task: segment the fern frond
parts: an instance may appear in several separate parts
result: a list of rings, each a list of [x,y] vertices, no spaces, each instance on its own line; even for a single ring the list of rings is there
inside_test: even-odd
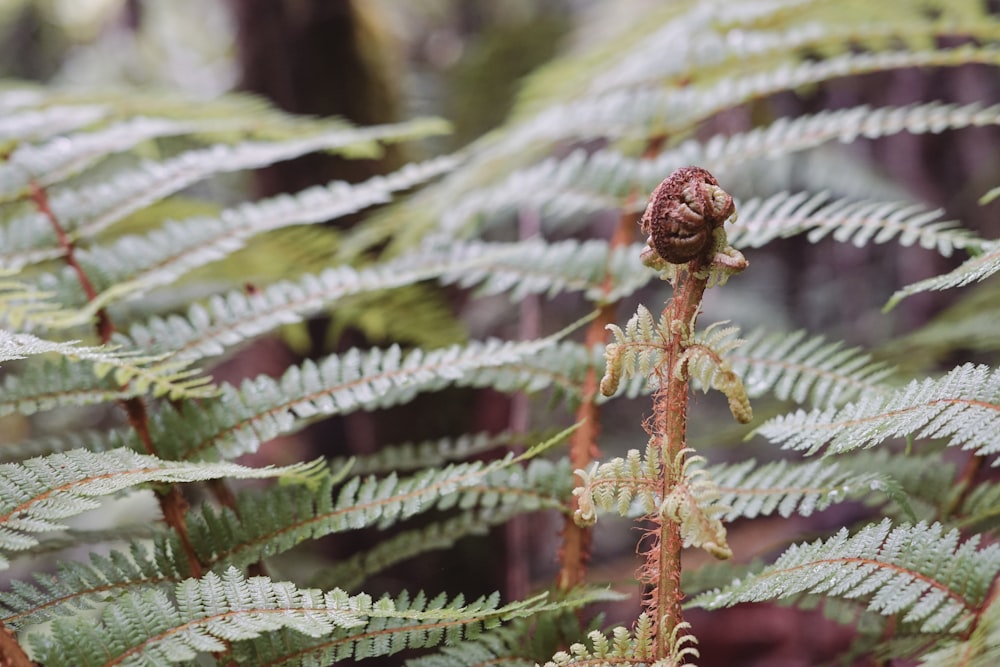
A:
[[[443,247],[411,254],[361,270],[345,266],[328,269],[317,275],[308,274],[293,282],[278,282],[250,295],[239,289],[210,298],[206,304],[191,306],[185,316],[154,317],[131,328],[128,337],[119,336],[114,339],[125,347],[175,352],[177,358],[192,360],[223,353],[226,348],[273,330],[282,325],[297,323],[307,316],[321,311],[347,297],[415,284],[423,280],[436,279],[445,284],[459,283],[464,286],[486,283],[483,289],[490,293],[508,291],[518,294],[578,289],[585,290],[592,299],[620,298],[645,285],[654,274],[629,258],[637,249],[630,247],[608,251],[608,243],[601,241],[587,242],[567,241],[549,244],[531,240],[517,243],[452,243]],[[614,277],[617,286],[609,293],[602,289],[606,271]]]
[[[896,481],[884,473],[864,472],[827,460],[822,460],[795,464],[784,460],[760,465],[753,459],[738,463],[713,466],[709,468],[709,473],[716,484],[720,496],[718,503],[728,509],[720,518],[725,521],[769,515],[776,513],[786,518],[794,514],[808,516],[817,511],[821,511],[835,503],[855,499],[875,493],[879,493],[905,503],[905,494]]]
[[[913,626],[923,633],[959,632],[968,627],[988,591],[989,584],[1000,570],[1000,548],[995,545],[979,548],[979,535],[962,542],[957,530],[946,531],[938,524],[901,525],[894,528],[887,518],[882,523],[869,525],[851,537],[845,528],[828,540],[791,546],[773,565],[750,577],[716,591],[706,593],[693,600],[693,605],[709,609],[811,593],[833,597],[869,599],[868,609],[886,616],[897,616],[902,623]]]
[[[749,396],[754,397],[772,393],[780,399],[822,407],[832,407],[858,395],[886,395],[890,386],[886,381],[891,378],[894,370],[882,363],[872,361],[871,356],[858,348],[845,348],[842,342],[827,342],[823,336],[808,337],[803,330],[790,333],[769,333],[763,329],[758,329],[747,335],[742,346],[728,357],[735,372],[742,378]]]
[[[1000,370],[966,363],[954,369],[942,378],[911,382],[906,386],[887,394],[866,395],[840,409],[831,408],[809,412],[800,411],[766,421],[756,432],[788,449],[805,450],[811,455],[827,445],[830,452],[837,453],[865,447],[871,447],[893,437],[946,438],[949,445],[974,450],[980,455],[994,454],[1000,447],[997,435],[1000,422]]]
[[[49,208],[66,231],[70,242],[86,240],[130,214],[215,174],[256,168],[321,150],[337,150],[346,154],[359,145],[410,137],[422,128],[433,131],[426,121],[363,128],[338,127],[312,136],[295,135],[282,141],[238,143],[234,145],[218,144],[185,152],[161,162],[149,161],[127,167],[104,183],[52,192],[49,196]],[[62,256],[64,249],[57,243],[51,228],[37,211],[11,219],[0,231],[3,250],[0,254],[0,266],[14,268]],[[152,124],[148,134],[163,126],[178,134],[190,132],[200,126],[149,119],[136,119]],[[97,146],[83,145],[78,147],[98,152],[90,158],[102,157],[100,151],[114,152],[115,147],[92,138]],[[207,129],[234,129],[230,121],[221,125],[215,120]],[[28,177],[24,176],[13,184],[18,188],[26,187]],[[129,139],[137,143],[150,137],[140,134]],[[46,185],[50,181],[36,175],[34,179]],[[42,163],[50,159],[43,150]],[[128,141],[121,150],[132,147]],[[4,172],[0,169],[0,184]]]
[[[505,342],[490,340],[428,351],[417,349],[405,354],[398,346],[364,351],[353,349],[340,355],[332,355],[318,363],[309,360],[291,368],[278,380],[265,375],[243,382],[240,387],[222,384],[220,399],[208,405],[182,405],[180,410],[165,409],[151,420],[150,431],[154,441],[164,444],[161,453],[172,458],[201,458],[217,451],[227,458],[255,451],[260,443],[302,427],[310,420],[318,417],[386,407],[410,400],[418,393],[437,390],[449,385],[468,386],[491,386],[502,391],[538,391],[558,379],[542,365],[547,360],[567,365],[571,360],[551,359],[541,353],[555,342],[551,338],[523,342]]]
[[[695,647],[697,640],[690,632],[690,624],[685,622],[678,623],[668,643],[669,655],[661,659],[655,659],[655,622],[644,612],[638,617],[633,632],[621,626],[614,628],[609,635],[598,631],[593,631],[587,635],[588,643],[575,643],[568,650],[557,653],[543,667],[569,667],[573,665],[586,665],[592,667],[606,667],[623,664],[654,664],[666,667],[677,667],[699,657],[699,652]]]
[[[89,105],[55,105],[40,109],[29,108],[5,113],[0,121],[0,141],[37,142],[93,124],[107,117],[112,112],[107,106],[93,104]]]
[[[577,151],[564,158],[551,158],[518,170],[499,183],[485,187],[478,183],[472,192],[449,193],[447,209],[442,206],[431,230],[444,239],[469,236],[501,221],[512,212],[523,208],[545,212],[545,224],[550,227],[563,221],[584,219],[584,214],[624,205],[630,192],[651,192],[665,175],[684,165],[699,164],[713,172],[761,159],[770,159],[813,148],[831,141],[851,142],[858,138],[877,138],[905,131],[918,134],[1000,123],[1000,106],[984,108],[977,104],[962,106],[932,103],[902,107],[873,108],[865,106],[780,119],[769,125],[727,137],[716,135],[706,143],[691,139],[650,159],[628,157],[612,147],[592,152]],[[898,229],[901,241],[933,241],[942,247],[966,242],[961,233],[934,226],[914,210],[905,218],[889,204],[887,212],[896,214],[891,229]],[[412,219],[416,214],[406,205],[394,214]],[[434,203],[418,197],[412,203],[437,210]],[[639,198],[630,203],[638,211],[646,204]],[[923,225],[929,226],[922,239],[917,231]],[[877,225],[867,224],[862,229],[871,229]]]
[[[730,243],[736,247],[760,247],[777,238],[782,238],[805,232],[809,241],[815,243],[828,235],[838,242],[850,242],[859,247],[871,243],[880,244],[895,239],[904,247],[918,243],[921,247],[935,250],[944,256],[950,256],[956,248],[978,247],[985,242],[953,221],[940,221],[943,209],[930,211],[913,202],[875,202],[832,199],[828,193],[823,192],[812,195],[802,192],[792,194],[785,192],[763,199],[755,199],[738,204],[739,216],[727,234]]]
[[[939,643],[936,648],[920,655],[920,665],[937,666],[961,665],[963,667],[990,667],[1000,661],[1000,603],[994,600],[981,612],[969,636]]]
[[[392,474],[386,477],[353,477],[334,494],[329,481],[319,489],[291,486],[274,488],[265,493],[257,492],[242,494],[237,499],[237,512],[205,506],[189,516],[189,531],[204,563],[213,567],[235,565],[241,567],[254,563],[263,557],[286,551],[305,540],[373,525],[383,529],[423,512],[454,508],[491,510],[501,514],[511,510],[526,512],[558,507],[569,494],[569,472],[567,464],[557,465],[541,459],[533,461],[525,468],[513,464],[514,457],[510,455],[488,464],[480,462],[459,464],[423,471],[407,477]]]
[[[1000,50],[993,46],[966,45],[958,48],[874,53],[848,53],[811,62],[781,63],[771,70],[756,73],[734,72],[707,87],[698,86],[654,88],[656,84],[626,89],[619,81],[614,90],[564,104],[554,105],[508,132],[500,146],[491,148],[491,152],[511,153],[540,141],[599,136],[614,138],[645,137],[658,135],[686,137],[702,121],[720,112],[769,95],[848,76],[913,67],[945,67],[977,62],[995,66],[1000,63]],[[664,45],[671,55],[657,60],[678,62],[675,44]],[[699,32],[699,41],[705,37]]]
[[[649,443],[644,453],[634,449],[629,450],[624,457],[616,457],[602,463],[594,462],[589,470],[576,470],[575,474],[581,480],[572,493],[578,500],[578,507],[573,518],[578,524],[588,526],[596,523],[598,510],[615,512],[625,517],[636,513],[649,514],[656,512],[660,504],[658,479],[660,474],[660,455]]]
[[[133,542],[127,553],[115,550],[107,556],[91,553],[89,563],[66,561],[59,563],[56,574],[34,573],[35,583],[14,580],[9,591],[0,592],[0,618],[5,626],[15,629],[37,625],[60,616],[72,616],[83,610],[92,609],[127,590],[136,590],[175,584],[188,576],[185,559],[163,558],[156,550],[152,552],[140,543]]]
[[[315,586],[323,588],[337,587],[350,591],[356,589],[373,576],[393,566],[419,555],[432,551],[449,549],[462,539],[471,536],[486,536],[492,526],[502,525],[521,512],[520,508],[513,505],[464,511],[457,516],[419,528],[405,531],[384,539],[372,548],[325,567],[319,578],[310,582]]]
[[[614,324],[608,324],[605,328],[613,334],[614,342],[606,344],[604,353],[606,365],[605,372],[600,384],[601,393],[605,396],[612,396],[617,392],[622,379],[628,380],[635,377],[650,378],[647,382],[653,382],[653,370],[659,366],[663,358],[663,351],[667,343],[669,330],[665,312],[657,321],[646,307],[639,303],[636,312],[627,322],[624,330]]]
[[[102,294],[91,300],[104,306],[125,295],[133,299],[154,287],[169,284],[196,267],[222,259],[239,249],[254,235],[291,225],[316,223],[389,201],[393,192],[406,189],[451,169],[456,162],[451,158],[441,158],[422,163],[410,164],[389,175],[375,177],[357,185],[336,181],[324,187],[313,187],[294,196],[285,195],[223,211],[218,218],[199,217],[170,223],[144,237],[130,236],[119,239],[107,247],[94,247],[77,252],[78,260]],[[71,270],[64,270],[54,288],[62,294],[72,294],[79,280]]]
[[[748,396],[741,379],[734,371],[727,357],[744,342],[736,336],[739,332],[738,327],[725,327],[726,322],[714,323],[685,343],[678,365],[674,372],[681,376],[685,375],[702,387],[706,393],[710,388],[719,391],[726,396],[732,416],[740,423],[749,423],[753,418]]]
[[[48,341],[29,334],[13,334],[0,330],[0,360],[19,359],[31,355],[55,353],[62,357],[60,363],[29,365],[23,374],[5,376],[3,384],[5,394],[0,403],[0,415],[19,410],[29,413],[63,405],[81,405],[151,392],[155,396],[165,396],[173,400],[183,398],[202,398],[216,395],[217,391],[208,377],[198,375],[199,370],[189,368],[190,362],[171,358],[167,355],[144,355],[120,351],[113,347],[79,347],[75,341],[65,342]]]
[[[137,485],[152,482],[182,483],[227,477],[240,478],[262,478],[306,474],[314,464],[298,464],[282,468],[250,468],[227,462],[201,464],[166,461],[125,449],[98,453],[80,450],[28,460],[20,464],[3,464],[0,468],[0,486],[6,491],[0,501],[0,568],[9,567],[8,556],[13,552],[26,550],[37,544],[36,533],[58,530],[65,527],[58,521],[99,507],[98,499]]]
[[[145,141],[191,133],[199,130],[223,129],[218,123],[203,124],[160,118],[138,116],[127,119],[91,132],[79,132],[67,137],[58,137],[39,145],[24,144],[17,147],[0,167],[0,200],[17,199],[32,181],[47,187],[109,155],[126,151]]]
[[[976,254],[955,269],[948,273],[914,283],[896,292],[887,303],[883,310],[888,311],[894,307],[903,299],[911,295],[927,291],[938,291],[963,286],[986,279],[1000,271],[1000,241],[983,242],[980,253]]]
[[[350,464],[352,474],[383,474],[393,471],[402,472],[439,466],[455,461],[468,459],[488,451],[524,443],[529,438],[526,434],[507,431],[497,434],[483,432],[461,435],[454,438],[443,438],[431,441],[409,442],[381,447],[374,454],[344,458],[335,458],[331,460],[331,467],[335,469]]]
[[[682,451],[672,463],[672,468],[667,474],[677,481],[660,506],[661,517],[679,524],[683,547],[695,547],[703,549],[716,558],[723,560],[731,558],[734,554],[727,543],[727,534],[721,518],[730,509],[721,503],[721,492],[704,465],[704,457],[694,455],[690,449]]]
[[[9,373],[3,376],[0,398],[0,415],[19,413],[27,415],[59,407],[91,405],[141,395],[141,391],[127,384],[120,384],[110,375],[97,376],[93,368],[64,357],[55,362],[26,365],[20,374]]]
[[[240,642],[253,642],[247,649],[260,650],[278,631],[287,630],[313,638],[328,637],[340,644],[342,655],[361,658],[377,654],[382,646],[403,648],[408,645],[423,646],[444,642],[456,642],[509,619],[523,617],[560,606],[538,597],[500,607],[495,595],[466,604],[461,597],[449,601],[442,596],[428,600],[424,596],[373,599],[365,594],[350,596],[340,590],[299,589],[289,582],[276,582],[264,577],[246,578],[232,567],[219,576],[214,573],[180,582],[171,596],[159,590],[128,592],[107,606],[97,624],[85,618],[56,619],[51,636],[32,636],[33,654],[46,665],[123,664],[169,664],[191,661],[202,653],[240,651]],[[291,654],[300,652],[305,642],[298,640],[293,647],[282,647]],[[143,628],[138,634],[131,631],[135,627]]]

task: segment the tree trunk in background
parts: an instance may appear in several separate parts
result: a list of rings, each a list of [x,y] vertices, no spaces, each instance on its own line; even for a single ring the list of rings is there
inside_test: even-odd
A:
[[[231,4],[237,24],[237,36],[242,74],[241,88],[268,98],[281,108],[294,113],[342,117],[360,126],[398,121],[400,102],[394,78],[396,50],[375,15],[375,3],[352,0],[234,0]],[[258,186],[262,195],[297,191],[309,186],[338,179],[356,182],[390,169],[393,157],[389,153],[384,160],[346,160],[324,155],[312,155],[269,168],[260,173]]]

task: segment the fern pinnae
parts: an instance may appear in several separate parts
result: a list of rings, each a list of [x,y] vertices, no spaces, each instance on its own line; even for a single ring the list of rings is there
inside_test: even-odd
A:
[[[126,594],[105,607],[99,625],[82,618],[56,619],[53,635],[31,637],[36,654],[47,665],[101,664],[107,666],[131,663],[134,655],[163,664],[191,661],[204,652],[228,652],[232,643],[251,642],[286,628],[313,638],[327,637],[348,647],[342,657],[362,658],[377,653],[378,642],[373,643],[367,629],[402,635],[401,640],[387,644],[401,647],[410,643],[419,646],[458,642],[465,636],[465,627],[472,626],[473,637],[481,627],[492,627],[501,622],[565,606],[538,597],[500,607],[496,595],[466,603],[461,596],[450,601],[442,596],[428,600],[419,594],[411,604],[409,595],[375,600],[365,594],[350,596],[338,589],[325,592],[314,589],[301,589],[288,582],[276,582],[264,577],[246,578],[232,567],[220,575],[209,573],[200,579],[188,579],[177,584],[172,597],[157,590]],[[133,624],[145,629],[140,637],[127,632]],[[126,642],[108,641],[115,636],[130,637]],[[303,642],[299,642],[289,653],[301,653]]]
[[[282,468],[250,468],[226,462],[203,465],[166,461],[125,449],[99,453],[79,450],[28,460],[19,464],[7,463],[0,466],[0,484],[7,492],[0,513],[0,568],[10,567],[8,557],[19,551],[25,551],[38,544],[37,533],[59,530],[63,525],[60,520],[94,509],[100,505],[97,499],[142,484],[153,482],[181,483],[226,477],[243,478],[262,478],[303,474],[315,464],[298,464]]]
[[[873,108],[866,106],[779,119],[772,124],[727,137],[716,135],[707,142],[690,139],[649,159],[632,158],[611,147],[588,153],[579,150],[562,159],[551,158],[515,172],[499,183],[453,199],[448,211],[442,213],[437,232],[445,237],[456,234],[465,236],[503,219],[507,212],[526,206],[548,212],[547,218],[554,221],[579,219],[582,214],[608,208],[609,197],[621,205],[626,194],[632,190],[651,191],[662,179],[662,175],[688,164],[702,164],[714,172],[760,159],[773,158],[807,150],[832,141],[850,142],[860,137],[877,138],[902,132],[925,133],[1000,123],[1000,106],[985,108],[978,104],[958,105],[929,103],[902,107]],[[965,243],[964,235],[947,227],[938,228],[915,212],[911,218],[893,222],[899,226],[902,241],[920,240],[923,244],[934,242],[940,250]],[[915,230],[922,226],[929,227],[920,233]],[[633,204],[639,209],[644,201]]]
[[[775,239],[806,232],[809,241],[815,243],[828,235],[838,242],[850,242],[859,247],[868,243],[884,243],[896,238],[902,247],[918,243],[922,247],[935,250],[943,256],[950,256],[955,249],[980,246],[983,241],[951,221],[943,222],[938,220],[943,210],[928,211],[918,204],[902,202],[873,202],[832,199],[829,194],[822,192],[811,195],[804,193],[780,193],[764,199],[757,199],[739,203],[740,215],[727,235],[735,247],[760,247]]]
[[[786,518],[795,514],[807,517],[816,511],[821,511],[833,504],[877,493],[893,498],[908,507],[905,494],[897,482],[884,473],[865,473],[827,460],[798,463],[783,461],[759,464],[753,459],[736,464],[723,464],[710,467],[709,472],[718,489],[720,506],[727,508],[721,519],[728,522],[741,518],[753,518],[776,513]]]
[[[228,458],[255,451],[262,442],[303,427],[310,420],[318,417],[386,407],[410,400],[418,393],[440,389],[451,384],[462,386],[478,386],[489,384],[502,391],[526,390],[536,391],[551,385],[558,377],[558,371],[547,368],[546,363],[568,364],[570,360],[546,353],[560,333],[552,337],[521,342],[481,341],[428,351],[417,349],[404,354],[399,346],[364,351],[353,349],[339,355],[331,355],[319,363],[308,361],[292,367],[278,380],[263,375],[243,382],[239,388],[224,384],[220,386],[221,399],[209,406],[191,406],[190,410],[164,410],[155,417],[150,425],[151,435],[169,449],[172,458],[194,459],[219,453]]]
[[[712,609],[749,601],[778,599],[804,593],[820,593],[826,596],[869,599],[868,608],[886,616],[899,616],[900,620],[926,633],[955,632],[965,629],[988,592],[988,584],[1000,569],[1000,549],[995,544],[980,548],[978,536],[961,543],[957,530],[946,532],[940,524],[893,525],[886,519],[880,523],[869,525],[851,537],[845,528],[828,540],[791,546],[774,564],[747,578],[718,590],[702,594],[692,601],[692,605]]]
[[[60,180],[110,154],[126,151],[144,141],[189,133],[198,129],[198,124],[167,119],[140,116],[122,121],[92,132],[78,132],[68,137],[57,137],[40,145],[25,144],[18,147],[0,167],[0,200],[9,200],[18,197],[32,181],[47,186]],[[202,129],[223,129],[219,123],[203,125]]]
[[[822,336],[808,337],[806,332],[801,330],[789,333],[769,332],[761,327],[747,335],[742,346],[730,354],[729,359],[735,372],[741,376],[750,398],[772,393],[779,398],[822,408],[841,404],[857,395],[885,395],[889,392],[894,369],[882,363],[873,361],[871,356],[858,348],[848,348],[838,341],[829,342]]]
[[[331,564],[315,579],[311,581],[311,585],[322,588],[338,587],[348,591],[355,590],[372,577],[399,563],[431,551],[452,548],[458,541],[471,536],[486,536],[491,526],[502,525],[522,512],[521,507],[512,506],[481,508],[463,511],[456,516],[433,522],[428,525],[404,531],[387,538],[370,549],[355,554],[346,559]]]
[[[38,142],[88,126],[104,119],[111,113],[111,109],[105,105],[93,104],[82,104],[78,105],[54,105],[39,109],[29,108],[5,113],[0,122],[0,141],[13,141],[11,140]]]
[[[551,244],[529,241],[515,243],[454,243],[446,247],[406,255],[390,261],[359,269],[344,266],[302,276],[298,280],[274,283],[250,295],[241,289],[214,296],[205,303],[192,305],[185,315],[154,316],[131,327],[128,336],[119,335],[114,339],[126,348],[171,351],[177,359],[193,360],[221,354],[228,348],[328,308],[343,298],[415,284],[423,280],[436,279],[445,284],[460,282],[465,286],[480,284],[485,292],[509,291],[511,295],[579,289],[593,295],[599,288],[598,270],[610,263],[612,273],[620,281],[611,293],[613,297],[623,297],[649,282],[650,272],[626,265],[621,249],[609,250],[605,241],[582,244],[574,240]]]
[[[130,214],[215,174],[255,168],[320,150],[345,149],[357,144],[406,138],[428,125],[424,120],[409,123],[363,128],[340,127],[305,138],[298,137],[272,142],[251,141],[233,145],[221,144],[191,150],[161,162],[149,161],[130,166],[102,184],[57,190],[49,195],[49,205],[54,215],[64,226],[71,241],[88,239]],[[0,232],[0,239],[8,238],[0,257],[0,266],[18,268],[27,264],[62,256],[63,252],[38,212],[13,218]],[[450,158],[441,158],[440,163],[447,163]]]
[[[965,364],[954,369],[942,378],[914,382],[884,395],[866,395],[840,409],[830,408],[808,412],[802,411],[768,420],[756,432],[788,449],[804,450],[812,454],[826,446],[832,454],[876,445],[890,438],[908,436],[919,438],[945,438],[948,445],[975,451],[979,456],[997,453],[1000,446],[996,436],[1000,422],[1000,370],[980,365]]]
[[[372,205],[389,201],[392,193],[412,187],[453,167],[454,159],[446,157],[419,164],[410,164],[396,172],[353,185],[340,181],[306,190],[294,196],[285,195],[223,211],[217,218],[200,217],[167,224],[144,237],[130,236],[119,239],[107,247],[92,247],[78,253],[79,261],[95,279],[97,290],[121,289],[121,284],[132,284],[135,288],[125,293],[133,299],[154,287],[169,284],[196,267],[222,259],[239,249],[253,236],[289,225],[316,223],[360,210]],[[77,280],[72,271],[66,270],[57,281],[74,284]]]
[[[335,490],[329,480],[318,489],[303,487],[277,487],[262,493],[241,494],[237,499],[237,512],[204,505],[189,517],[189,529],[201,557],[208,566],[215,568],[233,565],[244,568],[262,558],[284,552],[305,540],[372,526],[384,529],[421,513],[452,508],[491,510],[501,515],[514,509],[522,512],[557,507],[568,493],[568,467],[539,459],[522,468],[514,463],[514,457],[510,455],[490,463],[461,463],[423,471],[404,477],[393,474],[385,477],[355,476]],[[245,522],[238,517],[254,517]]]
[[[980,251],[955,269],[948,273],[923,280],[907,286],[897,291],[890,299],[884,308],[885,311],[891,310],[904,298],[926,291],[938,291],[968,285],[974,282],[982,281],[1000,271],[1000,241],[989,241],[982,244]]]
[[[154,558],[147,547],[134,541],[127,552],[112,550],[107,556],[91,553],[89,563],[63,561],[59,563],[56,574],[34,574],[34,582],[13,580],[10,591],[0,592],[0,619],[4,625],[15,629],[36,625],[60,616],[72,615],[82,609],[91,609],[129,589],[139,589],[176,584],[187,576],[184,559]]]

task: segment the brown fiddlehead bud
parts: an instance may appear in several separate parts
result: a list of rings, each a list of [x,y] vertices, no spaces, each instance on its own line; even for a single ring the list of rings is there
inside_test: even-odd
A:
[[[714,243],[714,233],[734,212],[733,198],[719,187],[718,181],[704,168],[690,166],[677,169],[656,188],[640,221],[641,229],[648,237],[648,244],[664,261],[675,264],[683,264],[699,258],[710,261]]]

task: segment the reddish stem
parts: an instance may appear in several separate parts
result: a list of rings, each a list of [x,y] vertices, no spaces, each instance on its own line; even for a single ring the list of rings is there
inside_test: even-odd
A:
[[[40,212],[49,222],[57,238],[67,265],[74,271],[89,303],[98,297],[97,291],[86,272],[76,259],[74,242],[65,231],[49,205],[46,190],[34,181],[29,182],[30,198]],[[204,569],[198,558],[188,533],[185,518],[188,505],[176,487],[171,485],[167,492],[158,495],[162,515],[167,524],[178,533],[190,568],[191,576],[200,576]],[[128,421],[137,434],[147,454],[157,453],[149,431],[149,420],[145,405],[141,398],[134,397],[118,401],[126,413]],[[101,342],[105,344],[109,342],[115,330],[114,325],[106,310],[102,308],[97,313],[96,329]]]
[[[689,392],[688,379],[673,372],[683,351],[683,332],[675,329],[670,335],[663,363],[658,370],[660,386],[654,395],[653,436],[660,444],[661,476],[661,498],[668,497],[680,480],[673,474],[683,466],[683,451],[686,446],[686,432]],[[650,612],[657,621],[657,658],[669,657],[671,638],[676,627],[683,621],[681,604],[683,599],[683,593],[680,586],[682,542],[679,523],[657,517],[657,533],[646,551],[647,562],[641,574],[650,591],[648,603]],[[707,277],[697,277],[698,269],[702,268],[703,260],[694,260],[684,269],[679,268],[674,284],[674,295],[666,307],[667,321],[675,326],[682,325],[686,332],[692,330],[707,283]]]
[[[583,381],[581,401],[574,420],[582,425],[573,433],[569,447],[569,457],[572,469],[587,469],[600,455],[598,440],[600,432],[600,419],[597,398],[599,394],[599,378],[595,368],[589,368]],[[584,582],[592,537],[592,528],[579,526],[572,518],[578,507],[578,497],[574,496],[570,501],[568,515],[565,519],[559,556],[561,565],[557,583],[561,590],[568,590]],[[617,302],[608,302],[600,307],[598,315],[587,328],[584,344],[589,349],[606,342],[606,326],[615,321]],[[610,251],[628,244],[632,237],[636,226],[637,216],[630,212],[622,213],[609,245]],[[613,277],[607,274],[602,289],[608,295],[614,287]]]

